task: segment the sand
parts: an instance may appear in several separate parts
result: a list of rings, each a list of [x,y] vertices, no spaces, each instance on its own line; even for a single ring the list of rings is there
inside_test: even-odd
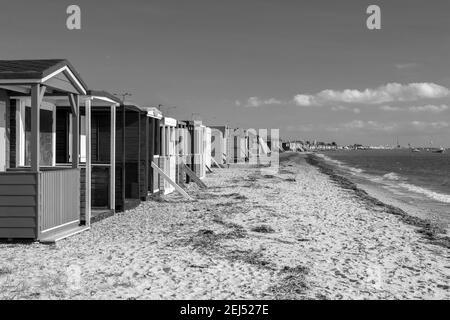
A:
[[[90,231],[72,237],[52,246],[37,244],[0,243],[0,299],[450,299],[450,268],[449,249],[432,241],[420,232],[420,227],[406,222],[401,216],[393,214],[385,207],[371,204],[351,190],[344,188],[317,168],[306,163],[303,158],[287,156],[279,173],[271,174],[255,168],[239,168],[217,169],[204,180],[209,189],[200,191],[195,185],[189,185],[188,192],[198,200],[187,202],[175,194],[144,203],[134,210],[119,214],[94,224]]]

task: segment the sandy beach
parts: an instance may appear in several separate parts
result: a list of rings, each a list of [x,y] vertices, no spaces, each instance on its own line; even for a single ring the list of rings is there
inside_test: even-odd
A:
[[[425,226],[382,204],[377,204],[351,188],[347,188],[323,170],[307,163],[304,156],[284,153],[280,172],[272,175],[255,168],[237,168],[217,169],[205,179],[208,189],[203,191],[191,184],[187,190],[197,201],[187,202],[175,194],[144,203],[134,210],[119,214],[94,224],[90,231],[77,235],[51,246],[34,243],[0,243],[0,299],[450,299],[450,261],[449,248],[439,235],[430,235],[430,228],[424,231]]]

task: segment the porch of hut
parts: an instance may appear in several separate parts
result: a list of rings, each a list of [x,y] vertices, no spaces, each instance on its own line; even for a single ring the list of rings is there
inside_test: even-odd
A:
[[[228,151],[229,159],[230,163],[242,163],[246,162],[247,156],[248,155],[247,148],[247,130],[240,128],[231,129],[228,146]]]
[[[89,157],[81,152],[81,183],[90,185],[90,194],[82,193],[82,198],[86,197],[86,208],[81,208],[90,211],[90,223],[95,222],[114,214],[115,210],[116,171],[115,166],[116,152],[115,148],[116,120],[116,109],[120,104],[120,100],[107,92],[89,91],[86,96],[80,97],[83,102],[80,108],[80,117],[85,119],[80,127],[80,143],[83,149],[90,153]],[[57,123],[56,156],[58,164],[64,164],[70,162],[72,158],[71,145],[72,112],[65,102],[56,100],[58,106],[56,114]],[[92,170],[86,171],[87,166]],[[92,138],[87,139],[88,135]]]
[[[193,172],[194,170],[195,156],[194,157],[195,143],[195,126],[194,121],[190,120],[183,120],[185,121],[181,121],[185,124],[186,134],[186,164]],[[185,182],[188,183],[192,182],[192,179],[188,176],[186,174]]]
[[[228,126],[211,126],[211,156],[217,164],[222,165],[228,163],[227,146],[228,146],[229,130]]]
[[[0,172],[0,238],[37,240],[43,242],[54,242],[90,228],[90,222],[86,199],[82,194],[90,194],[89,184],[82,185],[80,162],[89,158],[89,153],[85,147],[80,148],[80,106],[79,97],[87,93],[87,86],[67,60],[9,60],[0,62],[0,87],[6,90],[9,102],[8,110],[9,152],[10,159],[5,171]],[[68,164],[58,165],[56,159],[56,141],[58,134],[56,130],[56,118],[57,106],[54,101],[55,97],[66,100],[71,109],[72,114],[71,151],[74,156]],[[87,142],[91,136],[86,135]]]

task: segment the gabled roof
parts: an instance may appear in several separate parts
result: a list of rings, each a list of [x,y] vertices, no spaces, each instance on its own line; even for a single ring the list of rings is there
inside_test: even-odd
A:
[[[105,91],[88,90],[87,95],[97,97],[103,97],[113,101],[114,102],[118,104],[121,104],[121,100],[117,97]]]
[[[3,83],[10,81],[16,83],[45,83],[60,73],[67,73],[69,77],[68,80],[75,82],[83,93],[88,90],[88,87],[72,65],[66,59],[49,59],[43,60],[0,60],[0,81]]]

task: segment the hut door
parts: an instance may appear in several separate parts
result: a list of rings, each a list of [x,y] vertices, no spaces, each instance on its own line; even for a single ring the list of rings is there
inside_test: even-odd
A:
[[[6,105],[4,102],[0,102],[0,172],[2,172],[6,170]]]

